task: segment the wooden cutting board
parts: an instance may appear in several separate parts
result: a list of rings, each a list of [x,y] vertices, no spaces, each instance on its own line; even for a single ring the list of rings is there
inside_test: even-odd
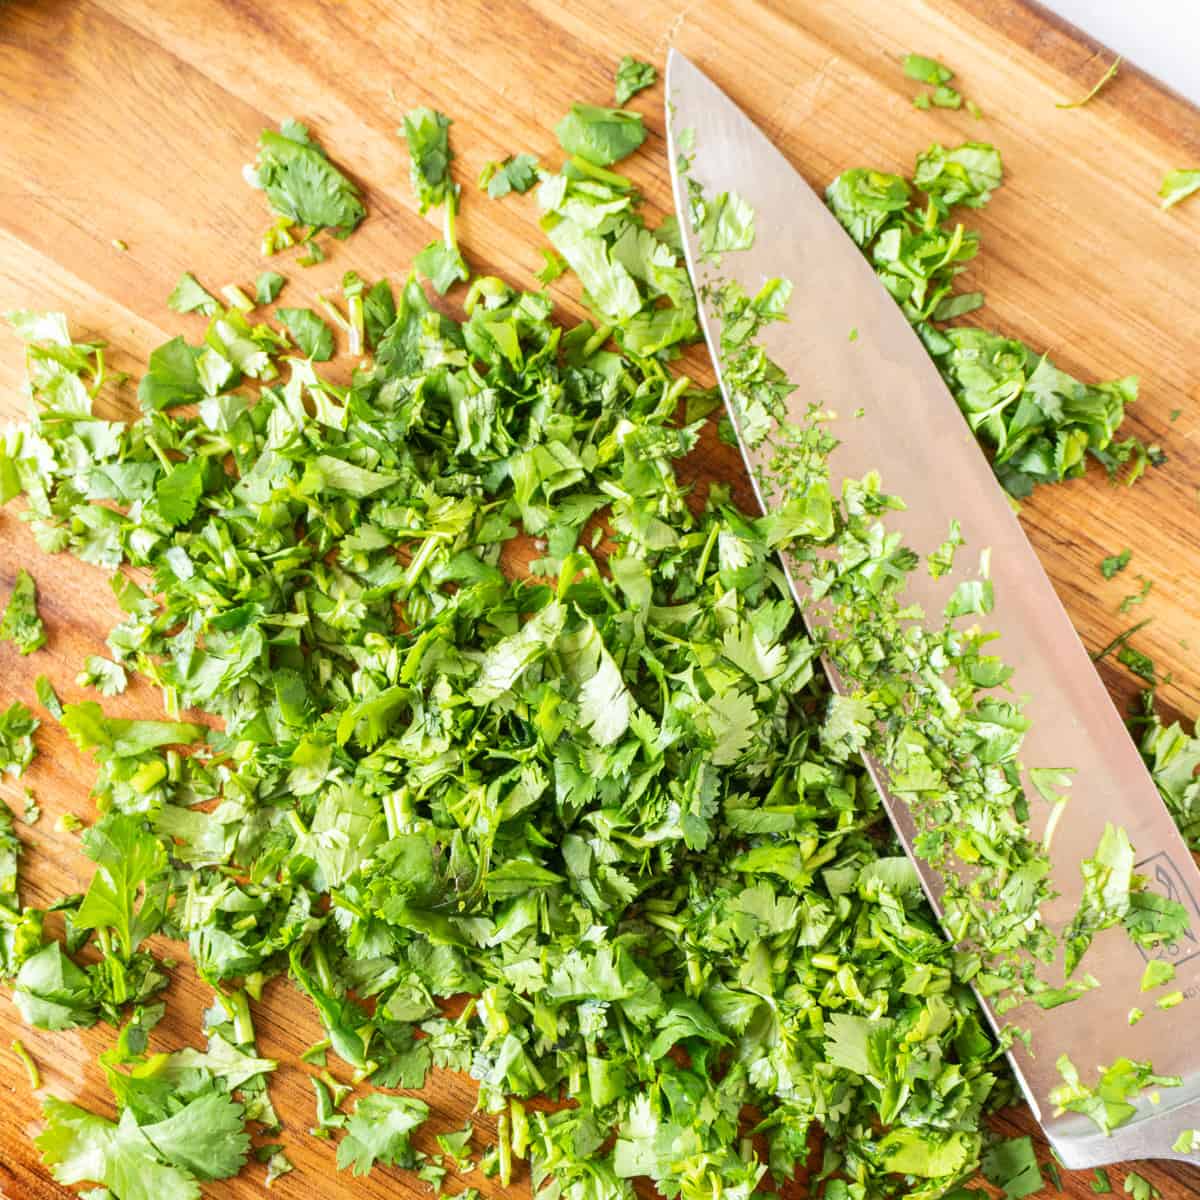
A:
[[[1200,339],[1200,200],[1163,214],[1154,194],[1166,169],[1200,165],[1200,113],[1130,68],[1083,110],[1058,110],[1056,102],[1085,94],[1112,56],[1018,0],[774,0],[608,0],[465,0],[395,4],[382,0],[94,0],[0,3],[0,306],[65,309],[78,335],[110,341],[115,365],[136,370],[153,347],[178,331],[198,338],[203,322],[169,313],[163,302],[182,270],[193,269],[207,286],[251,282],[263,266],[256,249],[268,212],[239,176],[261,129],[291,115],[309,122],[336,160],[365,185],[371,218],[319,268],[272,263],[290,277],[288,303],[306,304],[353,266],[366,277],[399,276],[435,231],[416,213],[397,127],[407,108],[429,103],[454,117],[455,174],[465,187],[460,237],[473,268],[533,288],[541,243],[533,197],[491,202],[473,184],[484,162],[524,149],[559,162],[551,125],[574,99],[611,104],[613,64],[625,52],[662,64],[669,44],[679,45],[742,103],[817,187],[851,165],[903,171],[930,141],[993,140],[1004,153],[1008,179],[986,211],[971,220],[985,247],[966,282],[989,295],[980,321],[1022,337],[1086,379],[1137,373],[1143,390],[1125,429],[1164,446],[1170,461],[1131,490],[1112,488],[1098,469],[1065,486],[1044,488],[1024,507],[1023,521],[1088,647],[1095,650],[1142,615],[1155,619],[1133,642],[1173,675],[1160,694],[1170,709],[1193,717],[1200,708],[1200,443],[1194,356]],[[0,511],[0,597],[23,565],[37,576],[50,644],[28,660],[0,644],[0,705],[33,698],[33,676],[47,672],[69,700],[84,698],[72,679],[118,617],[102,573],[65,557],[42,556],[12,506]],[[109,1028],[52,1035],[24,1029],[7,999],[0,999],[0,1196],[31,1200],[72,1194],[50,1181],[26,1135],[37,1130],[38,1105],[8,1045],[19,1034],[42,1066],[46,1090],[107,1112],[108,1097],[94,1056],[112,1040]],[[334,1174],[332,1146],[309,1136],[313,1098],[296,1053],[319,1035],[311,1007],[276,980],[255,1012],[261,1052],[281,1060],[272,1088],[296,1171],[275,1184],[280,1197],[427,1195],[411,1176],[379,1170],[361,1181]],[[53,828],[60,812],[90,816],[91,765],[49,721],[38,735],[40,758],[18,785],[5,778],[0,793],[18,811],[28,782],[46,813],[36,827],[17,826],[29,850],[21,883],[24,902],[42,905],[81,887],[89,874],[74,838]],[[898,60],[911,49],[946,61],[983,114],[916,111]],[[630,167],[655,215],[670,206],[660,87],[637,98],[651,134]],[[207,991],[182,967],[154,1046],[197,1045]],[[441,1073],[429,1093],[439,1131],[459,1124],[474,1104],[471,1080]],[[0,331],[0,420],[22,415],[20,346]],[[688,466],[696,477],[745,481],[735,454],[709,438]],[[1200,1171],[1173,1164],[1140,1166],[1167,1198],[1200,1194]],[[121,715],[156,715],[156,696],[137,685],[110,706]],[[229,1198],[260,1195],[262,1167],[205,1191]],[[1110,583],[1100,579],[1098,560],[1125,547],[1134,550],[1130,569]],[[1137,681],[1105,662],[1100,669],[1121,706],[1136,693]],[[1148,599],[1127,617],[1116,610],[1142,574],[1155,582]],[[566,316],[580,312],[571,284],[551,289]],[[685,366],[701,382],[712,381],[704,353],[692,351]],[[1034,1130],[1029,1113],[1017,1110],[997,1122],[1007,1130]],[[1090,1172],[1063,1179],[1072,1196],[1091,1196]],[[500,1191],[475,1175],[446,1187]],[[1196,1019],[1182,1009],[1181,1027],[1195,1037]]]

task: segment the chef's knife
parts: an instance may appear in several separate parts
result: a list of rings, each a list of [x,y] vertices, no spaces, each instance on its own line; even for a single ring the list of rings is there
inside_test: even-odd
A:
[[[794,285],[787,322],[774,323],[761,336],[767,351],[798,387],[790,399],[790,418],[801,421],[811,403],[842,414],[830,427],[841,442],[831,459],[832,484],[879,469],[886,491],[903,497],[908,507],[895,521],[911,547],[924,556],[945,538],[952,517],[958,519],[969,549],[990,548],[998,651],[1015,670],[1011,686],[1028,697],[1026,712],[1033,722],[1022,751],[1027,765],[1074,769],[1071,798],[1052,840],[1052,874],[1061,896],[1043,910],[1048,925],[1059,934],[1076,910],[1082,890],[1080,862],[1094,854],[1107,821],[1126,829],[1151,888],[1185,904],[1193,923],[1172,946],[1144,952],[1118,926],[1097,935],[1084,963],[1102,986],[1047,1012],[1029,1004],[1005,1018],[1031,1030],[1031,1051],[1018,1044],[1009,1056],[1030,1105],[1065,1164],[1076,1168],[1135,1158],[1196,1158],[1171,1149],[1181,1131],[1200,1127],[1200,875],[1101,681],[981,451],[928,354],[874,271],[814,191],[744,113],[693,63],[673,49],[667,66],[668,137],[675,202],[706,339],[720,376],[718,315],[702,286],[706,280],[733,279],[753,295],[770,277],[783,276]],[[1055,1114],[1048,1093],[1062,1081],[1055,1064],[1065,1051],[1087,1082],[1120,1055],[1151,1062],[1156,1073],[1180,1075],[1183,1086],[1162,1090],[1158,1105],[1141,1099],[1136,1117],[1106,1137],[1084,1114]],[[703,260],[689,216],[688,177],[710,195],[736,190],[756,212],[756,238],[750,250],[723,254],[718,269]],[[1133,1028],[1128,1023],[1148,956],[1171,960],[1186,1001],[1170,1011],[1151,1010]],[[909,855],[915,827],[906,804],[890,795],[878,763],[867,764]],[[947,586],[915,571],[908,595],[931,612],[941,611]],[[936,909],[942,881],[914,855],[927,894]],[[761,503],[757,473],[768,465],[738,434]],[[690,164],[683,175],[678,137],[690,130]],[[789,577],[802,605],[803,585]],[[1003,1024],[984,1002],[994,1027]]]

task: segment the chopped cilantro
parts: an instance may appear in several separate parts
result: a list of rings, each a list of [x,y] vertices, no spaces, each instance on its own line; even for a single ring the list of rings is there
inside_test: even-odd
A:
[[[653,65],[639,60],[626,54],[621,59],[615,72],[615,98],[618,106],[623,106],[638,92],[654,85],[657,79],[657,70]]]
[[[1134,1200],[1161,1200],[1161,1194],[1155,1186],[1138,1173],[1132,1170],[1127,1172],[1123,1186],[1125,1192],[1132,1196]]]
[[[76,677],[76,684],[82,687],[93,687],[106,697],[123,693],[127,685],[126,673],[121,665],[101,656],[92,655],[85,658],[84,669]]]
[[[1107,580],[1114,578],[1116,574],[1124,570],[1130,560],[1132,553],[1131,549],[1125,548],[1118,554],[1106,556],[1101,562],[1100,569],[1102,576]]]
[[[305,355],[314,361],[327,361],[333,356],[334,346],[333,333],[329,326],[311,309],[303,308],[277,308],[274,314],[294,337],[298,346]]]
[[[1126,614],[1134,607],[1143,603],[1149,594],[1153,586],[1153,581],[1146,576],[1138,576],[1140,583],[1139,591],[1126,596],[1119,605],[1120,614]]]
[[[198,312],[210,318],[216,314],[220,306],[216,298],[207,291],[190,272],[184,271],[167,300],[168,307],[180,313]]]
[[[1071,1111],[1080,1113],[1090,1118],[1102,1132],[1108,1134],[1131,1119],[1137,1110],[1135,1101],[1146,1087],[1168,1087],[1180,1086],[1179,1077],[1155,1075],[1150,1064],[1119,1057],[1110,1067],[1101,1068],[1097,1083],[1093,1087],[1084,1084],[1070,1059],[1063,1054],[1057,1061],[1057,1067],[1065,1082],[1051,1091],[1049,1100],[1057,1106],[1057,1112]]]
[[[1060,102],[1055,105],[1061,109],[1070,109],[1082,107],[1094,98],[1111,80],[1115,78],[1122,60],[1121,56],[1117,56],[1088,92],[1079,99],[1071,102]]]
[[[1174,170],[1167,173],[1158,193],[1162,200],[1162,208],[1168,208],[1180,202],[1200,189],[1200,170]]]
[[[554,129],[563,151],[597,167],[606,167],[633,153],[644,141],[645,133],[641,114],[623,109],[610,109],[577,102]]]
[[[366,215],[357,186],[330,161],[325,151],[313,140],[307,127],[293,119],[282,122],[279,133],[267,130],[260,134],[256,164],[246,169],[246,176],[251,185],[264,191],[272,209],[280,218],[309,227],[311,233],[329,227],[337,236],[346,236],[356,228]]]
[[[34,756],[33,734],[41,724],[21,701],[14,701],[6,710],[0,711],[0,772],[7,772],[19,778]]]
[[[1195,1153],[1200,1152],[1200,1129],[1183,1130],[1172,1145],[1172,1149],[1178,1153]]]
[[[505,158],[502,162],[488,162],[479,176],[479,187],[486,187],[489,197],[494,199],[501,198],[511,192],[524,193],[530,190],[538,180],[538,162],[535,156],[523,153]]]
[[[18,571],[12,591],[0,622],[0,640],[12,641],[22,655],[31,654],[46,643],[46,634],[44,624],[38,613],[36,584],[32,576],[23,568]]]
[[[911,186],[900,176],[859,168],[842,173],[828,186],[827,200],[835,215],[872,261],[877,273],[922,337],[975,435],[991,453],[996,475],[1014,498],[1026,498],[1035,486],[1082,475],[1088,454],[1100,460],[1113,477],[1124,470],[1125,483],[1135,482],[1147,465],[1161,461],[1161,451],[1136,439],[1114,440],[1127,406],[1138,396],[1134,377],[1088,386],[1018,341],[980,328],[938,328],[932,323],[948,320],[981,305],[982,293],[965,295],[952,291],[955,277],[978,251],[978,237],[957,224],[937,224],[912,195],[913,188],[924,193],[944,218],[952,206],[981,207],[1003,179],[999,153],[987,143],[969,142],[950,150],[936,144],[918,157]]]
[[[337,1160],[339,1169],[351,1169],[354,1175],[365,1175],[374,1163],[411,1168],[416,1166],[416,1156],[410,1142],[411,1133],[429,1117],[429,1107],[423,1101],[407,1096],[376,1093],[359,1098],[347,1121],[345,1134],[338,1147]]]
[[[410,177],[421,213],[425,213],[429,208],[444,204],[456,190],[449,171],[452,155],[449,145],[448,131],[451,121],[446,115],[426,107],[418,107],[404,116],[403,131],[410,157]]]
[[[982,1159],[982,1169],[985,1179],[1002,1190],[1006,1200],[1018,1200],[1041,1191],[1044,1186],[1044,1180],[1035,1153],[1032,1139],[1026,1135],[998,1142],[985,1152]]]
[[[286,973],[320,1019],[314,1135],[335,1141],[341,1169],[402,1166],[433,1187],[468,1167],[472,1128],[438,1134],[439,1156],[413,1145],[429,1107],[414,1097],[373,1090],[348,1101],[349,1086],[420,1089],[432,1069],[470,1072],[498,1134],[477,1165],[506,1189],[524,1158],[537,1192],[624,1200],[647,1179],[665,1195],[744,1197],[793,1175],[822,1126],[829,1200],[912,1191],[938,1196],[979,1166],[1011,1198],[1031,1194],[1042,1177],[1029,1139],[986,1145],[980,1120],[1009,1093],[999,1048],[968,986],[983,978],[1004,1003],[1066,1004],[1097,985],[1088,974],[1051,988],[1017,957],[1051,958],[1046,847],[1022,825],[1021,704],[997,690],[1009,673],[968,618],[993,606],[985,562],[928,624],[912,620],[901,590],[919,563],[882,521],[897,502],[871,476],[835,494],[827,476],[833,440],[823,422],[777,432],[788,492],[766,517],[740,511],[721,484],[696,497],[681,466],[721,398],[669,367],[699,328],[676,223],[647,227],[634,181],[607,169],[645,137],[637,114],[577,105],[559,129],[570,159],[537,186],[554,269],[573,268],[592,318],[564,329],[545,295],[477,277],[453,318],[432,306],[415,276],[393,286],[344,272],[341,300],[320,299],[357,362],[345,385],[317,374],[328,326],[312,312],[292,330],[308,362],[230,289],[199,346],[176,338],[155,352],[139,388],[144,410],[118,425],[92,417],[105,376],[102,346],[72,342],[62,315],[18,313],[36,402],[29,443],[4,442],[0,495],[22,494],[38,541],[107,568],[123,616],[83,675],[109,691],[134,672],[161,689],[167,716],[198,708],[216,725],[110,717],[95,701],[61,707],[48,683],[37,696],[96,762],[97,818],[81,840],[94,869],[85,894],[59,900],[63,940],[44,940],[41,911],[17,904],[18,839],[0,832],[0,967],[27,1022],[49,1030],[125,1022],[105,1057],[116,1121],[51,1098],[39,1147],[61,1181],[98,1183],[123,1200],[195,1198],[201,1180],[233,1174],[248,1157],[247,1121],[277,1128],[250,1013],[267,979]],[[971,143],[921,156],[916,209],[907,182],[868,171],[840,178],[836,200],[921,332],[978,304],[951,283],[978,243],[942,221],[952,204],[982,204],[1001,176],[994,149]],[[723,363],[742,425],[768,438],[791,386],[755,339],[786,312],[790,285],[771,279],[753,296],[722,286]],[[1109,923],[1149,946],[1179,931],[1179,915],[1131,870],[1132,847],[1114,830],[1088,863],[1075,949]],[[446,231],[416,264],[439,287],[468,276],[457,245],[448,117],[420,108],[405,119],[418,205],[442,205]],[[213,994],[207,1049],[145,1054],[168,964],[151,953],[156,933],[181,941]],[[943,936],[869,780],[862,753],[876,754],[918,822],[918,851],[947,872],[947,921],[978,949],[960,953]],[[1114,1123],[1141,1086],[1169,1086],[1145,1064],[1115,1063],[1092,1090],[1067,1076],[1060,1101]],[[297,208],[305,178],[332,204],[351,202],[304,131],[288,126],[276,185]],[[709,254],[734,253],[753,238],[753,213],[731,193],[693,199]],[[801,555],[841,623],[808,633],[774,559],[781,548]],[[1182,747],[1157,730],[1160,784],[1191,806]],[[1035,768],[1029,782],[1060,815],[1067,773]],[[540,539],[532,577],[509,575],[517,533]],[[266,240],[320,253],[287,211]],[[948,573],[963,535],[954,525],[928,569]],[[290,1166],[273,1142],[255,1154],[272,1180]],[[1021,357],[1036,394],[1068,386]],[[834,696],[819,664],[826,655],[850,686]],[[739,1115],[753,1105],[762,1141],[743,1139]],[[37,723],[21,705],[12,733],[28,737]],[[256,299],[272,303],[282,282],[258,282]],[[981,886],[955,881],[954,864],[968,864]],[[445,999],[466,994],[461,1015],[445,1016]]]
[[[903,62],[904,74],[910,79],[935,86],[947,83],[954,77],[953,71],[931,58],[915,53],[908,53]]]
[[[285,276],[273,271],[263,271],[257,278],[255,288],[255,300],[260,305],[266,305],[274,302],[286,282]]]
[[[1151,959],[1146,964],[1140,984],[1141,991],[1147,991],[1171,981],[1175,975],[1174,965],[1168,960],[1156,959]]]

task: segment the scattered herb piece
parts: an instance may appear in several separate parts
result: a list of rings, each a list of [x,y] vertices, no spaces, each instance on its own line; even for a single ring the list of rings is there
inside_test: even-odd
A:
[[[422,215],[430,208],[444,204],[457,188],[450,176],[451,153],[448,134],[451,121],[446,115],[427,107],[417,107],[404,116],[403,131],[410,157],[410,178]]]
[[[1110,1194],[1112,1190],[1111,1182],[1107,1172],[1104,1168],[1094,1168],[1091,1183],[1091,1190],[1097,1194]]]
[[[1130,560],[1132,552],[1130,548],[1125,548],[1118,554],[1106,556],[1102,561],[1100,565],[1101,574],[1106,580],[1110,580],[1127,566]]]
[[[45,627],[37,609],[37,593],[36,584],[29,572],[22,568],[18,570],[17,576],[0,624],[0,640],[10,640],[22,655],[31,654],[46,643]]]
[[[209,293],[190,272],[184,271],[167,300],[168,307],[179,313],[184,314],[195,311],[211,318],[216,314],[220,306],[216,298]]]
[[[256,278],[255,293],[255,299],[260,306],[270,304],[276,300],[286,281],[284,276],[274,271],[264,271]]]
[[[1153,618],[1146,618],[1115,637],[1112,641],[1099,651],[1095,652],[1092,656],[1094,662],[1100,662],[1110,654],[1122,648],[1133,634],[1150,624]]]
[[[0,713],[0,772],[7,772],[19,778],[34,756],[33,734],[41,724],[21,701],[14,701],[8,708]]]
[[[638,92],[654,85],[657,79],[657,69],[652,65],[628,55],[621,58],[615,73],[615,98],[618,106],[623,106]]]
[[[359,1098],[346,1123],[346,1132],[338,1147],[337,1160],[339,1169],[351,1169],[355,1176],[367,1174],[375,1162],[412,1169],[418,1162],[410,1142],[411,1135],[429,1116],[429,1106],[419,1099],[406,1096],[376,1093]]]
[[[1124,1181],[1124,1191],[1132,1196],[1134,1200],[1160,1200],[1161,1194],[1157,1188],[1137,1172],[1130,1170],[1126,1175]]]
[[[126,673],[121,665],[101,656],[91,655],[85,659],[84,669],[76,676],[76,685],[83,687],[93,687],[103,695],[110,697],[123,693],[127,685]]]
[[[1150,578],[1143,576],[1138,576],[1140,583],[1139,591],[1126,596],[1119,605],[1119,612],[1126,615],[1132,608],[1143,603],[1149,594],[1153,586],[1153,582]]]
[[[1055,107],[1062,109],[1072,109],[1081,107],[1093,99],[1110,81],[1116,77],[1122,58],[1118,55],[1104,73],[1087,93],[1078,100],[1070,102],[1058,102]]]
[[[630,155],[641,145],[645,138],[642,114],[622,109],[610,109],[576,102],[554,130],[564,151],[569,155],[577,156],[593,166],[606,167]]]
[[[915,53],[908,53],[903,62],[904,73],[909,79],[935,86],[948,83],[954,76],[953,71],[931,58]]]
[[[1140,990],[1145,992],[1171,981],[1175,975],[1174,965],[1169,960],[1151,959],[1146,964],[1140,984]]]
[[[307,127],[292,118],[283,122],[278,133],[268,130],[259,135],[257,163],[245,170],[246,180],[254,187],[264,191],[271,207],[283,220],[309,227],[310,234],[329,227],[336,236],[344,237],[354,230],[366,215],[357,186],[330,161],[325,151],[313,140]]]
[[[1200,170],[1174,170],[1167,173],[1159,190],[1159,195],[1162,199],[1162,208],[1169,208],[1190,196],[1200,188]]]
[[[1156,1075],[1150,1064],[1119,1057],[1110,1067],[1102,1068],[1095,1087],[1083,1084],[1076,1069],[1067,1056],[1061,1055],[1057,1061],[1057,1067],[1065,1082],[1050,1092],[1050,1099],[1057,1107],[1057,1112],[1072,1111],[1088,1116],[1106,1135],[1128,1121],[1137,1111],[1135,1101],[1144,1089],[1151,1087],[1173,1087],[1182,1084],[1178,1077]]]
[[[334,346],[333,333],[329,326],[311,309],[303,308],[277,308],[274,315],[291,333],[302,352],[313,361],[327,361],[333,356]]]
[[[36,1091],[41,1088],[41,1078],[39,1069],[35,1061],[29,1053],[27,1049],[19,1039],[14,1039],[10,1044],[11,1052],[23,1063],[31,1088]]]
[[[481,173],[477,184],[482,188],[486,188],[490,198],[501,198],[511,192],[524,193],[530,190],[538,180],[538,162],[535,156],[524,153],[509,157],[500,162],[488,162]]]
[[[1200,1152],[1200,1129],[1183,1130],[1171,1147],[1178,1153],[1195,1153]]]
[[[541,253],[544,260],[544,265],[540,271],[536,272],[535,276],[542,284],[549,284],[563,275],[568,269],[566,261],[552,249],[542,248]]]
[[[1032,1140],[1028,1135],[1000,1141],[987,1150],[982,1157],[982,1171],[988,1182],[1002,1189],[1006,1200],[1021,1200],[1042,1190],[1045,1185],[1041,1170],[1037,1161]]]

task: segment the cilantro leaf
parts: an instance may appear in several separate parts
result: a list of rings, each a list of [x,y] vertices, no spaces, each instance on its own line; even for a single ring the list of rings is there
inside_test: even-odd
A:
[[[168,307],[179,313],[199,312],[205,316],[211,317],[216,314],[220,306],[216,298],[209,293],[190,272],[184,271],[167,300]]]
[[[35,750],[32,736],[40,724],[26,705],[19,701],[14,701],[8,708],[0,712],[0,770],[19,778],[32,760]]]
[[[376,1162],[391,1166],[412,1167],[416,1164],[415,1152],[410,1143],[411,1133],[428,1119],[430,1107],[422,1101],[406,1096],[376,1093],[360,1098],[347,1119],[345,1135],[338,1146],[337,1163],[339,1169],[351,1169],[355,1176],[366,1174]]]
[[[141,1126],[141,1132],[163,1160],[201,1180],[222,1179],[236,1174],[244,1164],[249,1153],[250,1139],[244,1128],[244,1106],[216,1089],[201,1093],[171,1115],[159,1121]]]
[[[1200,188],[1200,170],[1174,170],[1167,173],[1159,190],[1163,208],[1168,208],[1187,198]]]
[[[113,696],[123,693],[127,685],[127,676],[121,665],[101,656],[91,655],[85,659],[84,668],[76,677],[76,684],[82,687],[93,687],[106,696]]]
[[[646,138],[641,114],[623,109],[610,109],[576,102],[554,129],[564,151],[570,155],[576,155],[595,166],[604,167],[623,159],[635,151]]]
[[[333,355],[334,345],[332,329],[314,312],[306,308],[277,308],[274,314],[294,337],[302,352],[313,361],[328,361]]]
[[[1040,1192],[1045,1185],[1036,1157],[1032,1140],[1028,1135],[997,1142],[984,1153],[982,1160],[982,1170],[985,1178],[995,1186],[1002,1188],[1006,1200],[1018,1200]]]
[[[1116,574],[1125,569],[1131,558],[1132,552],[1129,548],[1125,548],[1118,554],[1106,556],[1100,564],[1100,570],[1103,577],[1107,580],[1114,578]]]
[[[46,643],[45,626],[37,611],[36,584],[32,576],[23,568],[18,570],[17,576],[0,624],[0,640],[8,640],[15,644],[22,655],[31,654]]]
[[[255,299],[259,305],[266,305],[275,301],[286,282],[285,276],[273,271],[266,271],[259,274],[256,280],[255,293]]]
[[[110,929],[117,935],[124,957],[129,958],[142,940],[157,929],[163,915],[160,898],[153,896],[150,885],[163,876],[168,866],[166,852],[157,837],[145,830],[139,817],[114,812],[85,832],[83,842],[85,852],[96,864],[96,871],[74,919],[79,928],[99,930]]]
[[[413,259],[414,266],[420,273],[428,278],[439,295],[444,295],[455,282],[465,282],[469,277],[468,269],[457,247],[447,246],[443,241],[433,241]]]
[[[615,98],[618,106],[623,106],[638,92],[654,85],[657,79],[657,71],[653,65],[641,61],[629,55],[624,55],[619,62],[615,74]]]
[[[176,464],[158,480],[155,486],[155,498],[159,514],[168,524],[176,526],[189,522],[193,517],[204,490],[206,467],[204,458],[193,457]]]
[[[406,114],[403,120],[403,130],[410,156],[410,178],[422,214],[430,207],[444,204],[456,188],[450,177],[449,168],[453,156],[449,146],[448,132],[451,121],[446,115],[427,107],[419,107]]]
[[[903,62],[904,74],[910,79],[936,86],[947,83],[954,77],[953,71],[931,58],[915,53],[908,53]]]
[[[272,209],[283,218],[309,227],[314,231],[329,227],[339,236],[346,236],[356,228],[366,215],[357,186],[330,161],[327,154],[312,138],[307,127],[294,119],[282,123],[279,133],[267,130],[260,133],[257,159],[253,167],[246,171],[252,186],[264,190]]]
[[[511,192],[524,193],[530,190],[538,180],[538,161],[535,156],[525,153],[509,156],[501,162],[488,162],[479,176],[479,187],[486,187],[489,197],[493,199],[502,198]]]

